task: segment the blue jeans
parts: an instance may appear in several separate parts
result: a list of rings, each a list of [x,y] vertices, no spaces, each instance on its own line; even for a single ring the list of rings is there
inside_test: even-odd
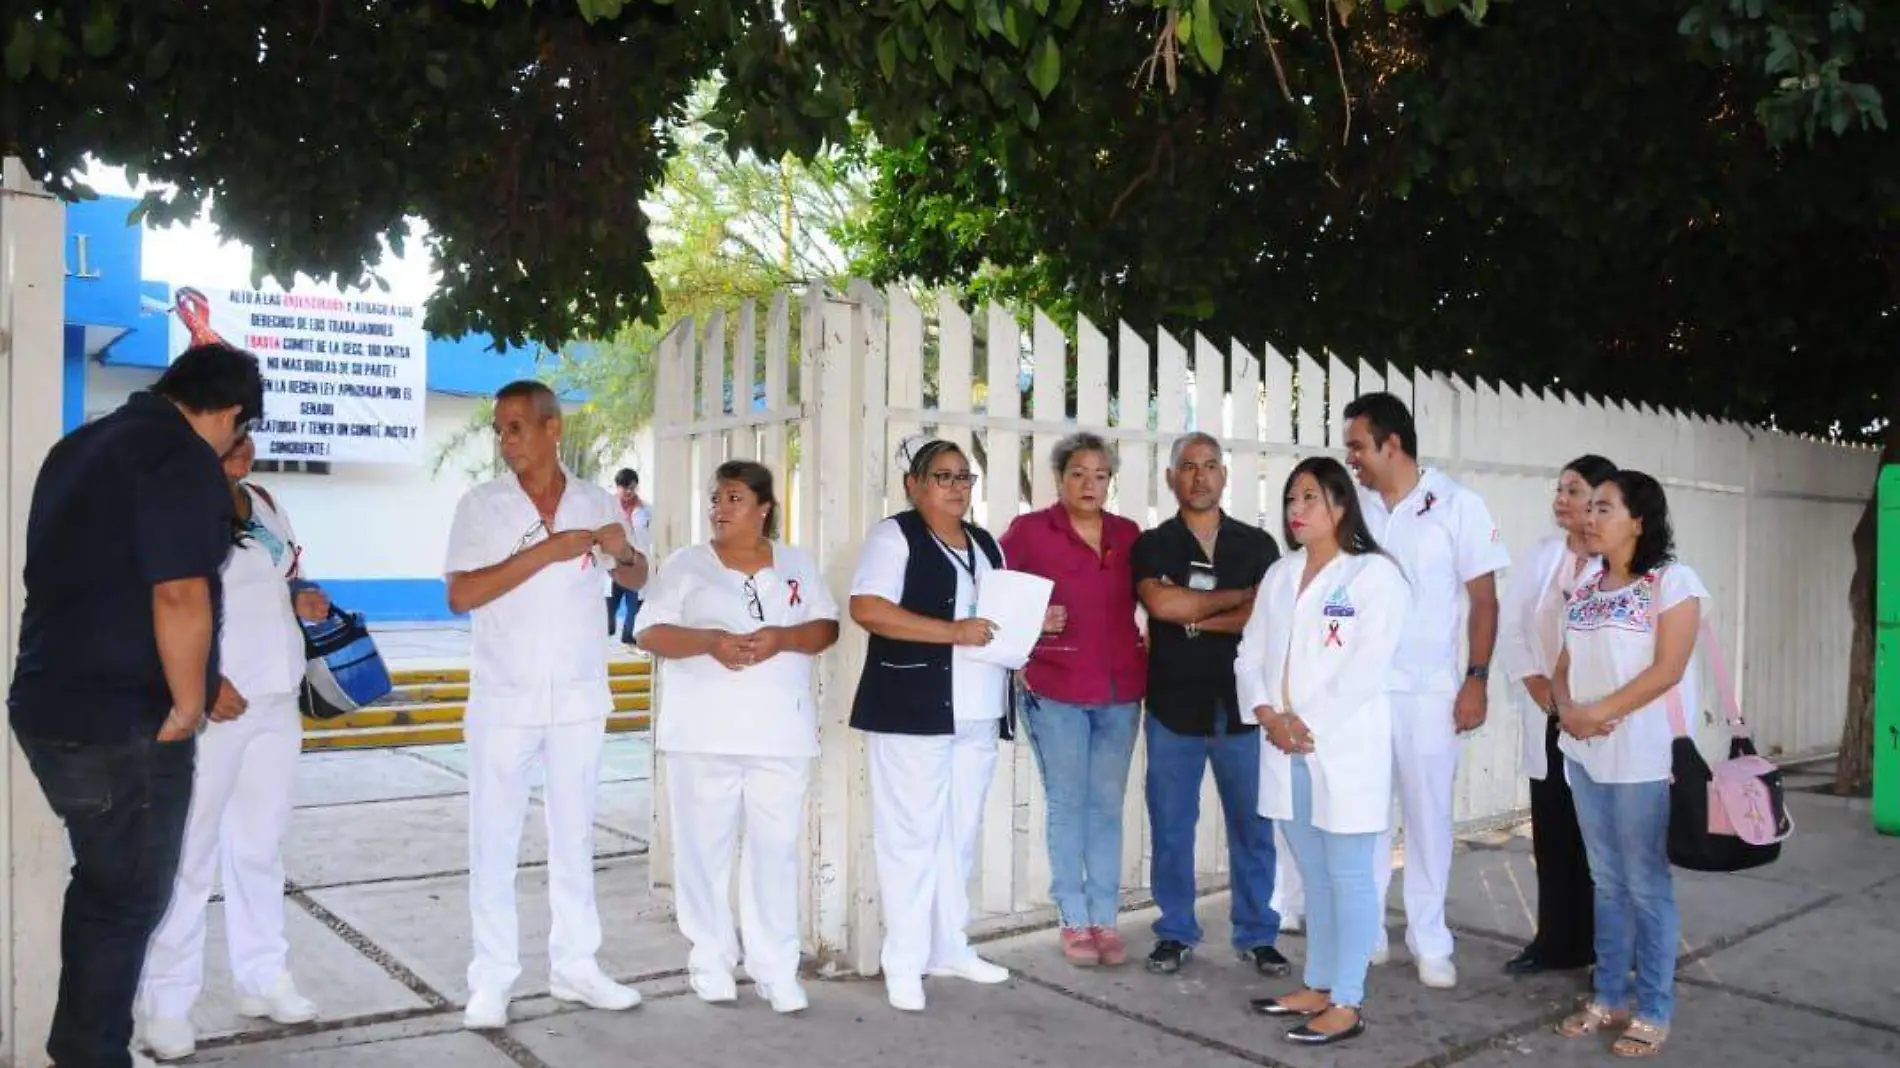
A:
[[[1608,784],[1595,782],[1578,762],[1564,761],[1595,889],[1595,1001],[1617,1012],[1629,1008],[1633,993],[1637,1018],[1662,1026],[1669,1025],[1673,1010],[1673,987],[1680,927],[1667,848],[1670,785],[1666,781]]]
[[[1383,910],[1377,897],[1374,864],[1379,833],[1341,834],[1316,829],[1312,822],[1312,781],[1306,759],[1298,756],[1292,760],[1294,819],[1282,827],[1305,884],[1308,950],[1303,982],[1311,990],[1330,991],[1333,1003],[1357,1008],[1363,1002],[1368,963],[1383,930]]]
[[[1052,872],[1051,892],[1064,927],[1114,926],[1119,912],[1123,804],[1139,716],[1139,703],[1131,702],[1084,708],[1026,693],[1024,720],[1042,777],[1047,803],[1047,843]]]
[[[57,1001],[46,1050],[59,1068],[130,1068],[134,1005],[149,939],[164,916],[172,894],[192,792],[196,741],[162,743],[147,739],[99,745],[21,738],[21,747],[53,811],[64,822],[74,860],[61,919],[61,964]]]
[[[1150,715],[1146,727],[1147,752],[1146,799],[1152,838],[1151,885],[1161,915],[1152,928],[1157,938],[1196,945],[1203,935],[1196,917],[1195,844],[1202,781],[1211,762],[1228,834],[1233,946],[1242,952],[1276,943],[1282,919],[1271,907],[1277,856],[1272,822],[1258,815],[1260,739],[1252,728],[1238,734],[1190,735],[1174,733]],[[1226,729],[1227,709],[1216,709],[1217,732]]]
[[[635,621],[641,606],[641,598],[639,592],[621,587],[616,583],[606,597],[607,622],[608,632],[611,636],[614,632],[620,604],[624,601],[627,606],[625,621],[620,627],[620,637],[623,642],[632,643],[635,630]]]

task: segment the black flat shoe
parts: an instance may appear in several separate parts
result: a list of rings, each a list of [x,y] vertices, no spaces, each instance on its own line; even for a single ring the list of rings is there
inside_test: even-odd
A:
[[[1513,976],[1526,976],[1541,973],[1552,969],[1538,952],[1530,948],[1526,948],[1504,964],[1504,972]]]
[[[1362,1036],[1366,1031],[1366,1025],[1362,1016],[1356,1016],[1355,1022],[1348,1028],[1340,1032],[1328,1034],[1314,1030],[1309,1023],[1286,1033],[1285,1037],[1288,1042],[1305,1046],[1320,1047],[1341,1043]]]
[[[1241,960],[1251,963],[1259,974],[1270,977],[1285,977],[1291,973],[1291,964],[1273,945],[1255,947],[1240,954]]]
[[[1254,1013],[1271,1018],[1310,1018],[1318,1012],[1293,1009],[1283,1004],[1280,998],[1263,998],[1251,999],[1249,1003],[1250,1008]]]

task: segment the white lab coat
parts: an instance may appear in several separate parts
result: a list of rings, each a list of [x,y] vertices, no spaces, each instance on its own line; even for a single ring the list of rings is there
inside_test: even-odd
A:
[[[1542,781],[1548,774],[1546,746],[1547,712],[1536,706],[1522,687],[1522,680],[1535,676],[1551,677],[1563,648],[1564,608],[1571,591],[1600,566],[1600,559],[1591,555],[1579,569],[1577,555],[1569,550],[1562,532],[1534,544],[1515,570],[1502,595],[1497,660],[1511,686],[1510,698],[1520,710],[1522,763],[1528,777]]]
[[[1340,555],[1320,570],[1302,593],[1299,587],[1308,557],[1303,549],[1279,560],[1263,579],[1237,653],[1236,678],[1242,719],[1257,724],[1255,710],[1263,706],[1292,711],[1304,721],[1314,737],[1314,752],[1307,757],[1313,785],[1313,825],[1320,830],[1339,834],[1375,833],[1387,829],[1393,794],[1392,717],[1389,694],[1394,684],[1393,661],[1410,608],[1410,588],[1398,567],[1384,554]],[[1275,820],[1293,819],[1291,758],[1261,737],[1260,815]]]

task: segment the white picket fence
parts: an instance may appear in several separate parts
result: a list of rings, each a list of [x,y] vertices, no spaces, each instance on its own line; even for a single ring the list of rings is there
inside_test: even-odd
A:
[[[983,476],[972,520],[1000,533],[1016,514],[1054,501],[1056,479],[1046,463],[1054,441],[1080,426],[1103,434],[1120,454],[1114,510],[1149,526],[1175,509],[1164,478],[1170,444],[1189,429],[1213,433],[1229,450],[1228,512],[1279,533],[1278,502],[1285,474],[1304,455],[1342,455],[1343,408],[1357,394],[1385,388],[1413,405],[1424,463],[1444,469],[1485,496],[1515,556],[1551,531],[1550,502],[1562,464],[1587,451],[1657,476],[1668,490],[1680,554],[1711,587],[1714,617],[1760,739],[1770,751],[1805,754],[1832,746],[1842,721],[1850,633],[1846,594],[1853,563],[1849,535],[1870,489],[1877,459],[1872,452],[1652,408],[1309,356],[1153,335],[1119,326],[1114,341],[1084,320],[1072,338],[1039,311],[1025,333],[1014,312],[991,306],[978,324],[949,297],[926,314],[908,293],[855,283],[845,296],[818,289],[774,299],[762,321],[751,304],[702,324],[682,321],[662,342],[657,359],[657,545],[663,553],[706,537],[705,498],[713,468],[727,458],[759,458],[777,472],[790,521],[783,536],[812,550],[842,605],[864,531],[905,504],[895,444],[922,429],[960,442]],[[807,950],[843,970],[875,972],[879,929],[862,740],[845,726],[864,651],[863,633],[847,623],[840,645],[821,660],[817,692],[823,753],[814,772],[807,829],[809,872],[804,884]],[[1048,908],[1043,796],[1030,752],[1007,746],[990,794],[973,899],[979,913],[1002,923],[1035,917]],[[1510,819],[1527,805],[1513,689],[1494,680],[1489,724],[1465,741],[1456,812],[1466,825]],[[1139,746],[1126,805],[1124,888],[1137,894],[1146,886],[1148,846]],[[1197,865],[1209,883],[1224,880],[1225,842],[1210,778],[1204,793]],[[662,766],[656,773],[655,882],[671,881]],[[1722,730],[1705,708],[1700,733],[1712,745]],[[655,715],[670,714],[661,690]]]

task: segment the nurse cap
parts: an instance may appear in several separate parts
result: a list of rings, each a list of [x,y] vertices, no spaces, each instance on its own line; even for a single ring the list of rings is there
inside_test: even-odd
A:
[[[917,458],[928,450],[933,451],[931,445],[951,445],[948,441],[926,434],[915,434],[906,437],[899,443],[896,453],[896,458],[902,471],[908,473],[912,471]]]

